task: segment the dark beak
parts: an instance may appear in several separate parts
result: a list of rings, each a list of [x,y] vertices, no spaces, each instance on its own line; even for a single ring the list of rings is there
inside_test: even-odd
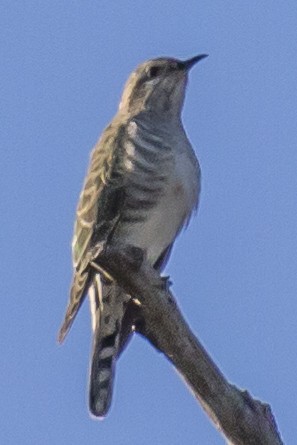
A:
[[[206,54],[200,54],[202,55],[198,55],[192,58],[182,62],[183,65],[186,70],[190,70],[196,63],[209,56]]]

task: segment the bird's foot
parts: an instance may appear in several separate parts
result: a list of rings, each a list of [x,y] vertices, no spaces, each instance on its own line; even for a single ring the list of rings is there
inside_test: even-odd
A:
[[[168,292],[170,290],[170,286],[173,284],[171,280],[170,281],[170,276],[162,276],[161,278],[164,290],[166,291],[164,292]]]

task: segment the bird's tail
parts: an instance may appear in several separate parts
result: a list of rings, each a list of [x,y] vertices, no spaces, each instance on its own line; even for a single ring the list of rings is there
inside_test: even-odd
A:
[[[127,302],[129,297],[125,295],[115,282],[110,282],[96,274],[92,285],[89,290],[91,309],[93,333],[93,344],[90,371],[89,394],[89,406],[91,414],[97,417],[104,417],[107,413],[111,403],[113,388],[113,382],[115,370],[116,359],[119,352],[120,342],[121,328]]]

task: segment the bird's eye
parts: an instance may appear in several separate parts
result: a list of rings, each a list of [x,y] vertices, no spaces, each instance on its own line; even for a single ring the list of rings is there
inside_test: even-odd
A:
[[[153,66],[149,68],[147,72],[147,77],[150,79],[152,79],[156,77],[160,74],[161,70],[161,67],[157,66]]]

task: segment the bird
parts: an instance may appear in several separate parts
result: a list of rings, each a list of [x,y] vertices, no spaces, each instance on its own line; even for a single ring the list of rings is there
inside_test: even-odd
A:
[[[175,58],[163,57],[152,59],[140,64],[130,75],[125,85],[116,115],[103,132],[92,152],[89,167],[78,203],[72,245],[73,266],[74,272],[66,314],[58,335],[59,344],[63,342],[86,296],[89,295],[93,336],[89,378],[89,408],[91,415],[102,419],[106,416],[111,404],[116,362],[129,340],[134,328],[130,315],[133,297],[124,292],[106,271],[93,267],[98,246],[109,246],[121,248],[124,244],[141,248],[148,263],[161,273],[167,263],[175,240],[182,228],[187,226],[192,214],[197,210],[200,192],[201,176],[199,163],[185,131],[181,117],[190,68],[208,55],[202,54],[183,61]]]

